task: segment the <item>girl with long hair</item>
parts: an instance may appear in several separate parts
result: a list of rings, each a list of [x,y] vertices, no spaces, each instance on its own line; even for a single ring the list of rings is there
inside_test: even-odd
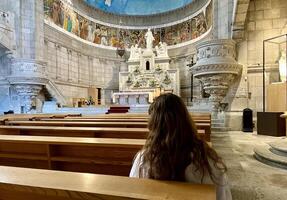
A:
[[[195,125],[191,118],[187,109],[181,98],[173,94],[169,93],[158,96],[151,105],[149,109],[150,116],[148,125],[149,133],[144,148],[136,156],[130,173],[130,177],[147,178],[160,180],[183,181],[192,183],[215,184],[217,189],[217,200],[232,200],[226,174],[227,169],[225,165],[214,149],[210,147],[207,143],[199,138]]]

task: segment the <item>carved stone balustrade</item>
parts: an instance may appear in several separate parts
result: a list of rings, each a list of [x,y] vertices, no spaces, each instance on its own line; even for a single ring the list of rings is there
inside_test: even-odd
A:
[[[238,64],[236,60],[235,41],[228,39],[224,39],[220,40],[212,40],[203,42],[197,45],[197,64],[190,68],[190,70],[196,79],[197,77],[202,84],[204,89],[206,93],[210,94],[209,100],[212,102],[212,110],[216,113],[222,100],[223,100],[227,93],[230,85],[234,82],[235,79],[239,74],[242,68],[241,64]]]

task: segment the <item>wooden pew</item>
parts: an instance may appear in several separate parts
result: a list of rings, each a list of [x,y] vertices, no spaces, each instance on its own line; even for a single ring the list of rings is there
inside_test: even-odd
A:
[[[41,120],[43,121],[7,121],[6,120],[5,125],[9,125],[32,126],[58,126],[77,127],[113,127],[132,128],[147,128],[147,122],[91,122],[67,121],[47,121]]]
[[[216,191],[215,186],[163,181],[159,181],[147,179],[141,179],[115,176],[101,175],[81,173],[53,171],[45,170],[10,167],[0,166],[0,199],[5,200],[72,200],[70,199],[79,200],[99,199],[106,200],[140,200],[147,199],[162,200],[166,199],[173,200],[216,200]]]
[[[10,120],[37,120],[51,118],[58,118],[75,117],[80,117],[83,115],[79,113],[69,114],[68,112],[66,115],[66,113],[64,114],[12,114],[1,116],[0,119],[1,121]]]
[[[148,128],[123,128],[101,127],[65,127],[43,126],[0,126],[0,134],[9,135],[20,135],[43,136],[52,136],[75,137],[84,137],[107,138],[117,138],[138,139],[146,139],[148,132]]]
[[[5,125],[14,126],[53,126],[74,127],[111,127],[132,128],[146,128],[147,126],[147,122],[81,122],[75,121],[77,122],[69,121],[6,121]],[[196,126],[198,130],[204,130],[206,135],[205,137],[206,141],[210,141],[211,128],[209,123],[196,123]]]
[[[42,136],[50,136],[73,137],[84,137],[107,138],[117,138],[138,139],[146,139],[148,132],[148,128],[123,128],[101,127],[68,127],[46,126],[0,126],[0,134],[5,135],[19,135]],[[205,134],[205,129],[199,129],[198,131],[199,137],[209,142],[210,134]]]
[[[27,136],[4,135],[0,135],[0,165],[46,169],[69,171],[84,172],[128,176],[131,167],[133,159],[137,152],[142,148],[145,143],[145,140],[131,139],[119,139],[97,138],[85,138],[63,137]]]

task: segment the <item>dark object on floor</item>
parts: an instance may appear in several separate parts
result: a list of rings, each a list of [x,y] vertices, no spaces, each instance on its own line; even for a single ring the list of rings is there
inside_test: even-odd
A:
[[[128,106],[111,106],[107,113],[105,114],[116,113],[127,113],[129,111],[130,107]]]
[[[14,111],[12,110],[8,110],[10,111],[4,112],[4,115],[10,114],[14,114]]]
[[[247,108],[246,107],[243,111],[243,127],[242,131],[245,132],[253,132],[253,111],[251,109]]]
[[[261,135],[278,136],[285,136],[286,134],[286,129],[285,118],[281,118],[280,115],[284,113],[282,112],[257,112],[257,134]]]

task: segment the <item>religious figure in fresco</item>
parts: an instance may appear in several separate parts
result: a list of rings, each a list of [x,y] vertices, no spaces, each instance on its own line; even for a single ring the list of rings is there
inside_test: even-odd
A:
[[[67,24],[67,31],[70,32],[72,31],[72,22],[71,17],[72,16],[68,15]]]
[[[103,45],[107,46],[108,44],[107,40],[105,36],[102,36],[101,39],[101,45]]]
[[[146,45],[147,50],[148,49],[152,49],[153,47],[153,42],[155,39],[153,36],[153,35],[150,29],[149,28],[146,34],[145,33]]]
[[[79,22],[77,13],[74,17],[73,21],[73,25],[72,32],[76,35],[78,36],[79,34]]]
[[[88,35],[87,40],[91,42],[95,41],[94,40],[94,35],[95,37],[93,30],[92,24],[91,22],[88,26]]]
[[[80,32],[80,36],[81,38],[86,40],[88,36],[88,27],[89,25],[87,20],[85,18],[81,23]]]
[[[60,25],[60,20],[59,18],[60,14],[60,10],[61,10],[59,1],[54,1],[52,5],[52,17],[53,21],[56,25]]]
[[[96,23],[82,16],[63,0],[44,0],[45,19],[48,19],[65,30],[90,42],[117,47],[121,43],[126,46],[137,45],[142,48],[152,49],[154,46],[159,45],[158,48],[160,48],[159,41],[165,42],[168,45],[173,45],[194,39],[205,33],[212,25],[212,9],[213,11],[212,3],[207,6],[206,10],[193,17],[193,18],[177,24],[160,28],[156,28],[153,32],[149,29],[148,31],[136,29],[119,29]],[[99,0],[105,8],[109,5],[113,6],[112,3],[115,3],[111,0]]]
[[[59,22],[60,24],[58,25],[63,26],[64,21],[64,17],[65,11],[64,5],[62,1],[60,1],[59,6],[60,4],[59,18]]]
[[[119,43],[119,42],[116,36],[114,35],[110,38],[110,42],[111,46],[116,47],[118,47]]]
[[[204,16],[202,12],[201,14],[200,14],[195,18],[196,22],[196,26],[199,33],[199,35],[200,35],[206,32],[206,21]]]
[[[101,33],[100,35],[101,32],[99,28],[95,28],[97,29],[94,31],[94,41],[92,41],[96,44],[100,44],[101,42]]]

